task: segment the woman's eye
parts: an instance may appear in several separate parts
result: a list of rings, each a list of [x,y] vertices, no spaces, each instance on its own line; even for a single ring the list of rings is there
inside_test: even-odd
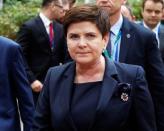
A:
[[[95,34],[87,34],[86,37],[88,39],[94,39],[96,37]]]
[[[79,38],[79,36],[77,35],[70,35],[69,38],[75,40]]]

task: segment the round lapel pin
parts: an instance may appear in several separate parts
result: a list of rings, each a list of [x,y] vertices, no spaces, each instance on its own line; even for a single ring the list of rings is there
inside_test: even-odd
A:
[[[126,35],[128,39],[129,38],[132,36],[129,34]]]

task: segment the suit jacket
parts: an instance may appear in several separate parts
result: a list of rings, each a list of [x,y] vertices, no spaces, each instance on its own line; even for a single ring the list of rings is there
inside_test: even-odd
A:
[[[144,78],[144,73],[142,68],[138,66],[127,65],[125,64],[114,63],[106,59],[106,67],[103,80],[99,98],[96,109],[94,111],[94,117],[90,118],[90,112],[85,111],[91,121],[86,120],[89,124],[88,131],[150,131],[156,131],[154,111],[151,97],[149,92],[147,86],[146,82]],[[43,90],[39,98],[37,107],[36,109],[32,131],[77,131],[76,125],[71,116],[71,110],[70,106],[74,80],[75,76],[75,64],[76,63],[72,62],[59,67],[55,67],[50,69],[47,75],[44,86]],[[128,96],[128,100],[124,101],[121,97],[125,92]],[[79,118],[85,114],[79,114]],[[88,100],[86,97],[86,104],[88,104]]]
[[[9,130],[16,131],[21,131],[20,126],[20,117],[21,117],[23,123],[24,131],[30,131],[30,130],[32,123],[33,118],[34,106],[32,98],[32,92],[30,86],[28,82],[26,73],[24,68],[24,64],[22,59],[22,53],[19,45],[12,41],[6,38],[2,37],[0,37],[0,130],[3,131],[11,131]],[[19,113],[18,110],[18,104],[19,106]],[[20,116],[19,115],[20,112]]]
[[[164,25],[160,24],[159,30],[159,34],[160,48],[161,56],[164,63]]]
[[[23,24],[18,33],[17,40],[18,43],[22,46],[23,52],[27,61],[27,63],[29,67],[28,73],[30,82],[32,82],[37,79],[43,82],[48,69],[50,68],[48,67],[59,65],[59,63],[63,63],[65,59],[66,53],[66,45],[64,36],[63,31],[63,26],[58,23],[54,21],[53,26],[54,24],[54,44],[53,42],[54,47],[53,50],[51,49],[50,44],[49,36],[47,33],[43,23],[39,15],[37,17],[31,20],[30,20]]]
[[[164,25],[160,24],[159,29],[158,35],[159,37],[159,47],[161,55],[163,61],[164,63]],[[143,23],[143,21],[138,23],[141,25],[144,26]]]
[[[122,35],[120,49],[120,54],[119,59],[120,57],[120,62],[123,62],[129,64],[139,65],[143,67],[146,73],[146,78],[148,82],[150,92],[151,92],[155,106],[156,112],[157,126],[159,131],[164,131],[164,98],[163,100],[164,92],[164,67],[159,50],[157,46],[157,41],[154,33],[145,28],[141,26],[131,22],[124,18],[122,28],[121,27]]]

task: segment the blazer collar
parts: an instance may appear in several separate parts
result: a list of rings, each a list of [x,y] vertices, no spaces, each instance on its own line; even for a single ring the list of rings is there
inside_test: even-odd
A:
[[[119,61],[121,62],[125,62],[126,58],[128,54],[129,49],[133,42],[135,33],[132,32],[131,26],[132,22],[131,24],[124,16],[123,18],[123,22],[121,30],[122,34],[120,49]]]

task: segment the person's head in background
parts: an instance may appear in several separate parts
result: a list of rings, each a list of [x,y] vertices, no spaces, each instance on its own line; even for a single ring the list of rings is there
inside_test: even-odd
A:
[[[60,14],[60,18],[56,20],[58,21],[58,22],[62,24],[63,22],[64,17],[66,12],[71,8],[75,6],[76,0],[62,0],[63,4],[63,10],[64,12]]]
[[[108,13],[101,8],[100,8],[95,5],[82,5],[80,6],[74,7],[69,10],[65,15],[63,24],[64,26],[64,32],[67,40],[68,50],[72,59],[79,65],[87,65],[94,64],[102,60],[102,53],[105,48],[106,48],[109,37],[108,30],[109,32],[110,26],[109,21],[109,17]]]
[[[144,0],[142,6],[143,9],[142,10],[143,21],[146,25],[147,26],[151,29],[153,29],[158,25],[162,18],[163,9],[164,5],[164,1],[162,0]]]
[[[63,8],[63,4],[62,0],[43,0],[42,3],[41,12],[50,20],[55,20],[60,19],[62,13],[63,16],[64,14]]]
[[[110,16],[110,20],[109,20],[111,25],[112,25],[117,22],[120,17],[121,13],[121,5],[122,5],[127,1],[125,0],[96,0],[96,4],[101,7],[103,7],[107,12],[108,10],[108,12]]]
[[[60,12],[59,17],[58,15],[58,19],[56,19],[56,21],[62,24],[63,22],[64,17],[66,12],[70,9],[70,5],[69,0],[62,0],[63,6],[63,12]]]
[[[121,12],[123,16],[127,18],[131,21],[135,21],[135,16],[134,16],[132,11],[130,7],[126,5],[122,5],[121,8]]]
[[[62,24],[63,22],[64,17],[66,12],[71,8],[75,6],[76,0],[62,0],[63,4],[63,11],[65,12],[61,13],[60,12],[60,16],[59,19],[55,19],[58,20],[56,21]]]

